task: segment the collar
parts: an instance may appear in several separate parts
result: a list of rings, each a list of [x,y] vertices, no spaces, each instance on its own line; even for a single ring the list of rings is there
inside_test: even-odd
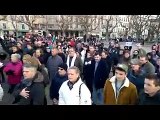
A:
[[[125,81],[123,85],[123,86],[128,87],[129,87],[129,80],[126,76]],[[114,76],[109,80],[111,83],[115,83],[116,81],[116,77]]]

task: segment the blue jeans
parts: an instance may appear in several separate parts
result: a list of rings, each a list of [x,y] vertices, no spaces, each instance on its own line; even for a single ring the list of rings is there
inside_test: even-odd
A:
[[[97,105],[104,105],[104,99],[103,92],[103,88],[97,89],[96,90],[94,86],[93,85],[92,99],[93,103]]]

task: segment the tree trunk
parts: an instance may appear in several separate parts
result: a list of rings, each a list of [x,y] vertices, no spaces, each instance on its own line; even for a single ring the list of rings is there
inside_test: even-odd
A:
[[[63,37],[65,37],[65,31],[63,29],[62,32]]]
[[[156,36],[156,41],[159,42],[159,33],[157,33]]]
[[[136,35],[136,37],[139,41],[141,33],[142,32],[137,32]]]
[[[18,36],[18,30],[15,30],[15,35],[17,39]]]
[[[110,35],[107,31],[106,34],[105,38],[106,36],[106,41],[109,42],[109,39]]]

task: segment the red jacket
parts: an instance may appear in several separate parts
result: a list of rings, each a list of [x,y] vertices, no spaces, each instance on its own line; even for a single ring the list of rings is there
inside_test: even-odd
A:
[[[14,72],[14,74],[12,75],[8,75],[8,83],[11,84],[16,84],[20,83],[20,82],[22,78],[22,63],[23,62],[19,61],[16,63],[9,62],[4,68],[4,72],[8,72],[9,70],[13,70]]]

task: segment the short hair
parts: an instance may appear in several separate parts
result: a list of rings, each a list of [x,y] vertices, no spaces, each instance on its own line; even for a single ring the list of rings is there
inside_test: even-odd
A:
[[[101,53],[103,52],[97,51],[96,51],[94,55],[94,56],[98,56],[96,55],[102,56]]]
[[[150,74],[145,77],[145,78],[149,80],[152,80],[155,86],[160,86],[160,77],[159,77],[155,74]]]
[[[80,74],[80,71],[78,67],[74,66],[73,66],[68,69],[68,70],[72,69],[76,71],[77,74]]]
[[[43,50],[40,48],[35,49],[38,50],[39,50],[42,56],[44,54]]]
[[[104,50],[104,51],[101,52],[104,53],[107,55],[109,55],[109,52]]]
[[[58,48],[57,47],[53,47],[52,50],[55,49],[58,51]]]
[[[37,67],[29,63],[25,63],[23,66],[23,67],[28,68],[32,68],[36,71],[35,72],[37,71]]]
[[[71,49],[73,49],[76,53],[76,49],[73,47],[68,48]]]
[[[148,56],[146,55],[140,55],[139,58],[146,58],[144,59],[148,60]]]
[[[17,57],[15,58],[21,59],[21,55],[20,55],[16,53],[12,54],[11,56]]]

